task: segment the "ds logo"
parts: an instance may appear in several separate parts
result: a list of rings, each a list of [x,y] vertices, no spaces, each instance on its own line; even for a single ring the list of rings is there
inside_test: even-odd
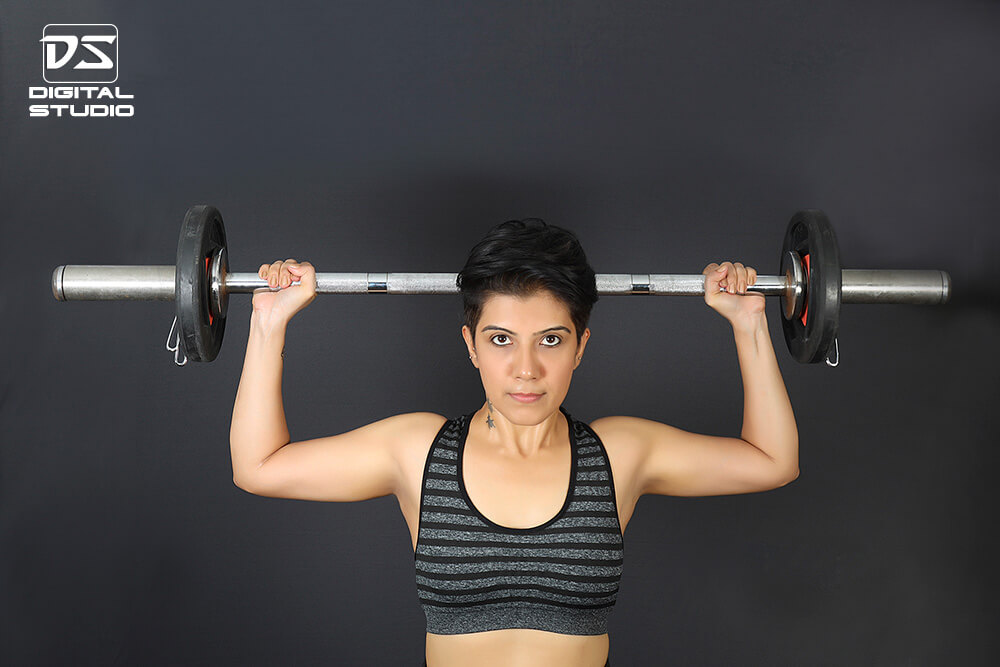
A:
[[[48,24],[43,29],[43,78],[48,83],[114,83],[118,77],[118,28],[112,24]]]

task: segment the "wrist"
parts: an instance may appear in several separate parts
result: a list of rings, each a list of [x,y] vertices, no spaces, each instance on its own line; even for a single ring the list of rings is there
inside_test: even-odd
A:
[[[767,333],[767,322],[764,312],[760,312],[744,316],[732,321],[731,324],[736,335],[755,335],[758,333]]]
[[[257,339],[269,345],[277,345],[283,348],[288,321],[282,318],[276,317],[262,316],[255,310],[251,316],[249,332],[251,339]]]

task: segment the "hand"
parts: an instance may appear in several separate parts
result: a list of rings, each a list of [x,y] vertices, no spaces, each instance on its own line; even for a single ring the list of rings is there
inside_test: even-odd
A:
[[[272,264],[262,264],[258,271],[258,276],[269,281],[269,288],[261,288],[254,290],[252,301],[253,311],[264,324],[287,323],[297,312],[307,306],[316,296],[316,273],[314,267],[308,262],[298,262],[294,258],[283,261],[277,261]],[[296,279],[300,284],[291,285]]]
[[[764,294],[746,291],[747,286],[756,283],[757,271],[738,262],[723,262],[722,264],[710,263],[703,271],[705,278],[705,302],[723,316],[735,327],[754,321],[763,313],[765,302]],[[722,287],[726,291],[719,291]]]

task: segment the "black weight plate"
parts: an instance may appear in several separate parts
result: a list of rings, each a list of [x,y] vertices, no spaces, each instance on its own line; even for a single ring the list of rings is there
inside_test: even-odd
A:
[[[175,281],[177,317],[180,328],[179,338],[187,358],[193,361],[209,362],[215,359],[221,347],[225,326],[226,312],[213,316],[210,309],[209,278],[210,260],[215,250],[226,247],[226,237],[221,214],[216,208],[206,205],[196,205],[189,209],[183,221],[178,244]]]
[[[794,358],[802,363],[817,363],[826,360],[837,337],[841,296],[841,268],[838,244],[832,227],[826,215],[820,210],[811,209],[797,212],[790,221],[786,231],[782,251],[782,257],[788,251],[797,252],[802,260],[803,269],[806,274],[806,302],[802,316],[787,320],[781,317],[786,343]]]

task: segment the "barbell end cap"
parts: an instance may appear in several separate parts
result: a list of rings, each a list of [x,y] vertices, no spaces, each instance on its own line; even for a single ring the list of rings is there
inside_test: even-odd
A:
[[[64,301],[66,300],[63,288],[63,276],[66,265],[59,265],[53,270],[51,286],[54,298],[58,301]]]
[[[951,296],[952,288],[952,282],[949,273],[945,271],[940,271],[942,282],[942,297],[940,303],[943,304],[948,302]]]

